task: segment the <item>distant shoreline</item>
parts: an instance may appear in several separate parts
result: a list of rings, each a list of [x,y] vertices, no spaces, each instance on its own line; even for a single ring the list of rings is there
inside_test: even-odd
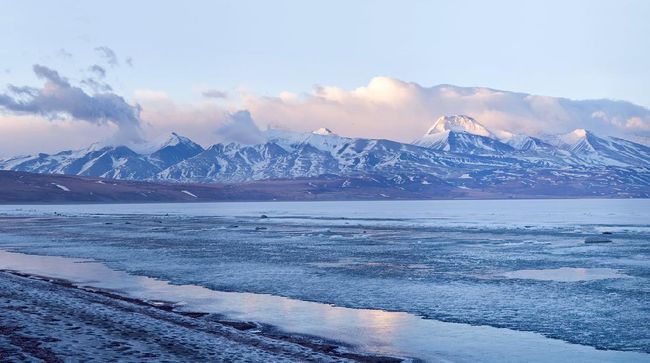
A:
[[[582,192],[574,187],[566,190],[561,186],[550,189],[521,189],[506,193],[499,190],[485,190],[461,189],[446,185],[426,185],[419,189],[411,190],[373,185],[361,185],[357,187],[341,187],[344,182],[355,178],[351,177],[329,177],[302,179],[291,179],[265,180],[233,184],[181,184],[105,179],[75,176],[6,171],[0,171],[0,205],[79,204],[115,204],[231,202],[316,201],[374,201],[397,200],[504,200],[547,199],[643,199],[650,198],[650,193],[623,194],[619,193],[599,194]]]

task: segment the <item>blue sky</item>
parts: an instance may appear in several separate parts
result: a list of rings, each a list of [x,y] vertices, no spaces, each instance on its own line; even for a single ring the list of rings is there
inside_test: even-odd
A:
[[[132,141],[178,131],[207,144],[219,141],[217,131],[236,110],[249,110],[257,127],[281,127],[304,131],[326,126],[346,136],[377,137],[409,141],[421,134],[442,114],[466,113],[491,128],[535,134],[562,133],[581,127],[650,144],[650,1],[552,1],[221,1],[0,1],[0,156],[83,146],[118,135]],[[556,98],[506,94],[483,89],[445,89],[430,87],[441,84],[482,87],[556,97],[625,100],[643,107],[622,103],[566,104]],[[111,109],[91,109],[107,105],[97,92],[109,92]],[[51,94],[52,88],[69,98],[62,102]],[[228,97],[205,98],[203,93]]]
[[[81,69],[97,61],[94,47],[109,46],[120,58],[133,57],[133,68],[122,67],[114,73],[116,87],[127,95],[140,88],[163,90],[178,99],[194,98],[202,87],[230,90],[244,87],[260,94],[276,94],[282,90],[307,91],[317,84],[351,88],[366,84],[373,76],[388,76],[425,85],[445,83],[467,86],[483,86],[530,93],[575,98],[605,98],[624,99],[650,107],[650,20],[650,1],[613,1],[229,1],[55,1],[5,1],[0,14],[1,41],[0,66],[5,72],[2,78],[17,85],[33,82],[31,63],[45,63],[72,77]],[[60,48],[70,53],[72,59],[61,59]]]

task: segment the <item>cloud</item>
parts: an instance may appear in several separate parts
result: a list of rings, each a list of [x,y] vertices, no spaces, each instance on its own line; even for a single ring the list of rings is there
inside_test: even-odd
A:
[[[64,59],[70,59],[74,56],[72,54],[65,49],[64,48],[60,48],[56,53],[56,57],[57,56]]]
[[[248,144],[260,143],[265,140],[258,126],[248,111],[237,109],[235,105],[232,108],[209,101],[204,101],[192,103],[179,104],[175,102],[164,92],[152,90],[137,90],[135,96],[136,101],[142,105],[142,117],[145,133],[149,139],[174,132],[184,135],[205,146],[211,145],[218,142],[238,142]]]
[[[440,85],[429,87],[388,77],[375,77],[365,86],[349,90],[332,86],[317,86],[310,93],[298,94],[283,91],[278,97],[260,97],[246,93],[242,94],[242,108],[249,110],[257,122],[263,126],[276,126],[303,131],[309,131],[322,127],[327,127],[342,135],[362,137],[386,138],[409,142],[423,134],[437,118],[443,115],[464,114],[473,117],[491,129],[536,135],[563,133],[578,128],[586,128],[601,134],[628,137],[650,135],[650,110],[624,101],[602,100],[589,100],[581,101],[497,90],[480,87],[461,87],[449,85]]]
[[[60,76],[58,72],[48,67],[37,64],[35,64],[32,69],[35,74],[38,78],[45,79],[51,83],[58,86],[65,87],[70,87],[68,80]]]
[[[39,115],[29,114],[6,114],[0,113],[0,158],[31,154],[38,152],[54,153],[64,150],[84,148],[97,141],[110,143],[112,135],[117,131],[117,126],[113,124],[96,124],[78,120],[68,119],[52,121]]]
[[[237,100],[232,96],[222,103],[207,99],[184,103],[175,102],[167,93],[155,90],[136,90],[130,102],[102,87],[104,82],[99,71],[89,69],[90,77],[81,81],[78,88],[55,70],[35,64],[34,73],[45,82],[42,87],[7,85],[7,93],[0,93],[0,110],[5,109],[8,113],[0,113],[0,154],[6,156],[21,152],[57,151],[90,144],[113,135],[112,143],[137,143],[141,138],[150,139],[174,132],[187,136],[205,146],[218,142],[238,141],[244,143],[264,142],[259,129],[272,127],[309,132],[324,126],[343,136],[392,139],[407,142],[419,137],[442,115],[466,114],[475,118],[494,131],[503,130],[534,135],[562,133],[578,128],[586,128],[603,135],[613,135],[650,144],[650,110],[627,102],[608,100],[592,100],[580,101],[496,90],[487,88],[444,85],[428,87],[387,77],[376,77],[363,87],[348,89],[332,86],[319,86],[307,93],[281,92],[275,97],[262,97],[243,92]]]
[[[211,89],[213,90],[207,90],[202,92],[202,96],[208,98],[213,98],[220,99],[227,98],[228,96],[227,92]]]
[[[141,118],[143,122],[143,130],[147,138],[153,138],[173,132],[186,136],[205,146],[213,144],[218,141],[219,137],[215,132],[224,124],[229,122],[229,116],[232,111],[219,104],[205,100],[193,103],[178,103],[171,99],[165,92],[143,89],[135,91],[135,99],[142,107]]]
[[[112,93],[97,93],[90,95],[79,87],[71,85],[69,81],[53,69],[38,64],[33,66],[33,70],[37,77],[45,80],[44,85],[40,88],[25,86],[20,87],[8,85],[9,93],[0,94],[0,106],[14,113],[40,115],[52,119],[63,119],[70,118],[100,125],[109,123],[113,123],[118,127],[115,136],[115,142],[124,143],[137,142],[141,141],[140,116],[140,107],[136,105],[130,105],[122,97]]]
[[[105,68],[102,67],[96,64],[89,67],[89,71],[93,73],[96,76],[100,78],[105,78],[106,74],[106,72]]]
[[[112,87],[109,85],[94,78],[90,77],[82,80],[80,83],[85,86],[97,93],[98,92],[103,92],[103,93],[112,91]]]
[[[110,85],[103,81],[106,77],[107,72],[105,68],[99,65],[95,64],[88,68],[88,69],[92,76],[85,78],[80,83],[84,86],[88,88],[97,93],[101,92],[102,93],[111,92],[112,88]]]
[[[102,46],[100,47],[96,47],[95,49],[104,60],[110,65],[114,67],[120,64],[119,63],[116,53],[110,48],[106,46]]]
[[[218,135],[218,141],[225,142],[237,142],[247,144],[256,144],[264,142],[265,138],[260,130],[253,120],[249,111],[242,110],[228,115],[227,121],[217,129],[215,133]]]
[[[130,67],[133,67],[133,58],[129,56],[125,59],[125,63]]]
[[[631,129],[635,129],[639,130],[650,131],[650,123],[646,122],[639,117],[630,117],[632,118],[628,118],[625,122],[625,127]]]

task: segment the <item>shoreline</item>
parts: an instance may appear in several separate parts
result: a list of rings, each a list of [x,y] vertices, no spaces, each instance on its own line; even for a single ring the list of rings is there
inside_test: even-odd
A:
[[[364,180],[358,176],[338,176],[311,178],[271,179],[234,183],[178,183],[109,179],[60,174],[42,174],[12,171],[0,171],[0,205],[32,204],[86,204],[177,203],[307,201],[327,201],[470,200],[578,199],[582,198],[605,199],[648,199],[650,194],[645,188],[631,191],[605,190],[584,190],[568,184],[566,190],[546,187],[504,189],[497,186],[476,186],[469,188],[444,184],[414,184],[407,188],[397,185],[378,182],[370,186],[349,188],[341,186],[351,180]]]
[[[537,320],[520,320],[529,325],[516,325],[507,320],[492,319],[486,323],[478,322],[471,312],[451,321],[424,314],[406,304],[417,304],[419,296],[437,299],[436,289],[444,293],[455,292],[454,280],[431,275],[433,289],[418,295],[409,287],[424,284],[385,284],[386,279],[361,279],[354,276],[379,269],[415,277],[431,273],[420,257],[392,260],[391,254],[353,259],[346,258],[371,246],[374,252],[381,243],[394,241],[394,233],[403,237],[404,229],[384,221],[376,225],[375,218],[408,216],[410,236],[403,245],[430,253],[435,250],[443,261],[453,261],[469,240],[479,238],[488,242],[470,245],[500,255],[503,248],[522,252],[575,250],[604,253],[612,257],[643,248],[640,238],[648,234],[616,234],[618,243],[606,246],[586,246],[581,243],[583,235],[600,231],[590,223],[611,223],[611,212],[618,211],[620,229],[635,221],[625,204],[608,202],[618,208],[600,208],[604,212],[584,214],[584,203],[562,207],[562,214],[541,218],[539,228],[552,224],[552,231],[532,231],[527,227],[506,232],[500,230],[476,232],[475,226],[441,229],[441,224],[455,226],[466,217],[456,217],[454,208],[448,211],[449,218],[434,218],[433,227],[423,222],[429,212],[412,213],[409,205],[398,205],[390,216],[376,215],[369,203],[353,214],[339,215],[335,208],[320,209],[294,221],[296,209],[265,209],[258,205],[234,207],[218,211],[232,218],[206,215],[212,211],[199,208],[175,211],[182,215],[165,218],[168,206],[152,210],[139,208],[112,209],[109,215],[47,216],[47,209],[40,210],[44,218],[34,218],[38,208],[19,219],[8,218],[2,229],[2,244],[8,252],[0,252],[0,268],[19,272],[44,281],[57,281],[112,295],[103,298],[127,297],[143,309],[153,309],[237,330],[264,339],[275,339],[283,344],[298,339],[297,345],[317,345],[311,352],[337,350],[345,352],[352,348],[358,351],[392,357],[416,357],[423,360],[504,362],[503,357],[526,357],[529,362],[545,362],[553,356],[578,362],[638,362],[650,360],[641,341],[589,339],[559,334],[568,329],[562,325],[549,329],[536,329]],[[492,277],[466,286],[483,289],[487,286],[504,285],[525,289],[595,286],[616,286],[616,281],[561,283],[501,278],[500,272],[519,270],[515,265],[493,271]],[[552,259],[532,267],[547,269],[556,265],[595,268],[598,264],[568,263]],[[368,298],[363,294],[394,285],[396,304],[378,295]],[[435,240],[462,231],[458,242],[440,251]],[[474,212],[479,222],[488,225],[501,216],[485,213],[480,209]],[[461,294],[447,304],[463,304],[474,295],[465,296]],[[307,247],[317,250],[298,256],[285,253]],[[641,273],[624,265],[616,267],[633,276]],[[556,224],[566,220],[573,221],[568,231]],[[353,280],[349,283],[334,275],[342,272]],[[277,264],[256,255],[261,250]],[[66,292],[60,287],[51,292],[53,297]],[[265,283],[269,278],[282,282],[281,286]],[[333,293],[317,295],[312,292],[324,289]],[[263,281],[264,285],[251,287],[250,281]],[[423,229],[412,232],[414,220]],[[419,241],[424,237],[432,243],[422,246]],[[626,249],[618,253],[610,253],[612,247]],[[305,289],[307,293],[299,293],[286,287]],[[522,238],[541,242],[521,244]],[[331,213],[337,214],[336,221],[327,221]],[[309,236],[314,236],[314,244],[304,243]],[[153,329],[150,334],[156,335],[166,329]],[[521,217],[507,219],[516,225]],[[503,306],[527,306],[504,302]],[[618,326],[604,326],[617,332]],[[91,213],[87,208],[77,212]],[[551,317],[541,321],[558,320]]]
[[[107,268],[103,263],[85,259],[19,253],[0,250],[3,257],[0,273],[0,357],[23,361],[20,356],[46,357],[45,362],[60,362],[71,356],[99,356],[108,360],[137,361],[146,358],[188,360],[299,361],[309,360],[323,362],[353,361],[371,363],[416,362],[433,361],[468,362],[490,357],[484,361],[517,362],[501,358],[510,354],[519,354],[515,344],[521,344],[542,363],[560,352],[584,362],[633,362],[650,361],[650,355],[638,352],[606,351],[544,337],[534,333],[484,326],[466,325],[419,318],[406,313],[348,308],[269,295],[216,291],[193,285],[176,285],[146,276],[138,276]],[[395,330],[398,326],[411,330],[411,347],[433,345],[428,351],[400,349],[398,344],[389,349],[365,344],[380,337],[382,329]],[[335,315],[340,322],[348,321],[336,330],[296,330],[292,324],[306,320],[313,324],[326,326]],[[400,325],[378,327],[378,331],[368,330],[368,318],[383,321],[403,320]],[[90,331],[91,342],[81,342],[76,339],[78,329]],[[351,329],[367,337],[355,340],[348,334],[338,335],[347,329]],[[252,304],[255,313],[247,316],[242,304]],[[229,356],[215,357],[214,349],[221,351],[230,349]],[[148,326],[146,331],[131,332],[134,326]],[[120,344],[129,347],[118,351],[108,348]],[[40,314],[46,318],[34,321],[24,320]],[[196,343],[189,351],[185,346],[189,339]],[[165,347],[177,346],[174,351],[164,353]],[[50,319],[62,323],[52,329]],[[478,342],[489,337],[489,347]],[[74,336],[66,335],[68,329],[74,329]],[[69,353],[73,347],[82,350]],[[26,328],[31,334],[20,333]],[[277,320],[278,313],[283,314],[281,320]]]
[[[55,299],[63,299],[69,304],[71,294],[76,303],[87,304],[100,302],[103,309],[117,307],[122,314],[133,315],[135,320],[142,319],[138,315],[162,322],[172,322],[185,328],[212,335],[240,347],[243,351],[235,353],[232,359],[244,359],[252,353],[245,350],[257,351],[260,347],[274,359],[302,360],[309,359],[323,361],[351,361],[367,363],[392,363],[415,360],[356,352],[354,348],[341,343],[322,338],[284,332],[275,327],[255,322],[231,320],[220,314],[176,310],[176,303],[161,301],[148,301],[127,296],[111,290],[80,286],[72,281],[5,269],[0,271],[0,284],[3,288],[0,294],[4,301],[0,306],[9,303],[9,307],[5,306],[0,310],[0,355],[2,359],[33,357],[49,362],[61,362],[70,357],[66,353],[61,354],[59,346],[77,342],[68,342],[64,332],[52,330],[47,322],[42,322],[42,326],[34,325],[23,327],[5,323],[11,320],[11,304],[19,303],[20,309],[19,315],[26,313],[32,315],[36,314],[30,309],[47,310],[47,304],[35,304],[31,306],[20,305],[21,292],[11,288],[13,282],[18,282],[22,290],[29,289],[28,293],[47,291]],[[113,330],[120,327],[106,327],[102,322],[101,327],[91,317],[90,324],[93,328]],[[33,335],[21,333],[24,329],[49,331],[51,332]],[[145,357],[153,358],[154,352],[139,352],[140,356],[132,356],[135,360]],[[64,322],[64,325],[87,325],[87,321],[76,321]],[[142,345],[142,340],[132,336],[129,345]],[[109,352],[103,349],[92,353],[88,357]],[[130,355],[119,355],[121,360],[129,360]],[[75,357],[83,359],[83,354],[76,353]],[[9,341],[9,346],[3,345],[3,340]],[[180,354],[179,359],[188,357]],[[183,341],[187,337],[177,337]],[[151,336],[141,337],[150,340]],[[200,348],[210,350],[208,346]],[[207,353],[206,359],[212,355]]]
[[[633,196],[629,197],[581,195],[561,197],[560,196],[534,195],[519,195],[515,196],[471,197],[443,197],[421,198],[349,198],[341,197],[340,199],[334,198],[312,199],[284,199],[280,198],[270,199],[220,199],[200,200],[196,201],[192,200],[169,200],[147,201],[140,200],[88,201],[74,201],[32,202],[28,201],[6,202],[0,201],[0,206],[43,206],[98,205],[136,205],[140,204],[145,205],[176,204],[198,204],[261,203],[328,203],[351,202],[395,202],[460,201],[534,201],[556,200],[558,201],[567,200],[649,200],[650,196]]]

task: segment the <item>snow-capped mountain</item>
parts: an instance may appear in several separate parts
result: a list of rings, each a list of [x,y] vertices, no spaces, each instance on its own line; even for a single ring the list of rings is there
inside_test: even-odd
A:
[[[79,158],[68,159],[68,163],[62,170],[62,174],[69,174],[87,176],[96,176],[108,178],[123,179],[132,179],[137,180],[150,178],[156,173],[158,168],[144,156],[137,153],[125,146],[118,146],[116,147],[108,146],[88,153]]]
[[[165,140],[138,152],[126,146],[103,146],[97,145],[81,150],[13,158],[0,161],[0,169],[41,173],[95,176],[118,179],[175,182],[245,182],[257,180],[336,177],[365,178],[376,185],[385,184],[391,188],[422,188],[435,186],[469,191],[496,190],[512,191],[521,190],[580,195],[650,196],[650,147],[614,137],[601,137],[582,129],[568,134],[542,138],[490,130],[468,116],[448,116],[438,119],[422,138],[410,144],[387,140],[342,137],[325,128],[309,133],[273,130],[263,132],[266,142],[253,145],[234,143],[215,144],[205,149],[187,138],[173,133]]]
[[[173,132],[166,141],[161,145],[155,151],[149,155],[149,159],[162,169],[165,169],[184,160],[194,156],[205,150],[202,147],[186,137],[181,136]]]
[[[423,137],[415,141],[414,144],[420,146],[442,151],[459,154],[496,155],[502,155],[514,152],[513,147],[500,141],[493,133],[474,119],[468,116],[462,115],[455,115],[453,116],[446,116],[439,118]]]
[[[330,136],[335,134],[329,129],[327,128],[322,127],[324,128],[320,128],[312,132],[314,134],[325,136]]]
[[[189,139],[173,133],[163,142],[158,144],[149,152],[139,153],[126,146],[102,146],[96,143],[85,149],[64,151],[51,155],[42,153],[37,155],[13,158],[0,162],[0,168],[4,170],[23,171],[41,173],[92,176],[119,179],[142,180],[153,179],[158,173],[166,168],[201,152],[203,148]],[[148,145],[145,149],[154,147],[152,145]]]
[[[440,117],[426,133],[428,135],[447,132],[461,132],[492,138],[497,138],[494,134],[484,126],[474,119],[465,115],[453,115],[451,116],[446,116]]]
[[[569,152],[583,163],[588,164],[604,165],[624,167],[629,166],[648,167],[650,164],[650,147],[619,138],[613,137],[600,137],[589,131],[584,129],[577,129],[565,134],[550,138],[550,143],[561,149]]]
[[[515,150],[523,152],[546,152],[553,153],[554,147],[550,144],[538,138],[526,135],[520,134],[513,134],[503,141],[507,144],[514,148]]]

